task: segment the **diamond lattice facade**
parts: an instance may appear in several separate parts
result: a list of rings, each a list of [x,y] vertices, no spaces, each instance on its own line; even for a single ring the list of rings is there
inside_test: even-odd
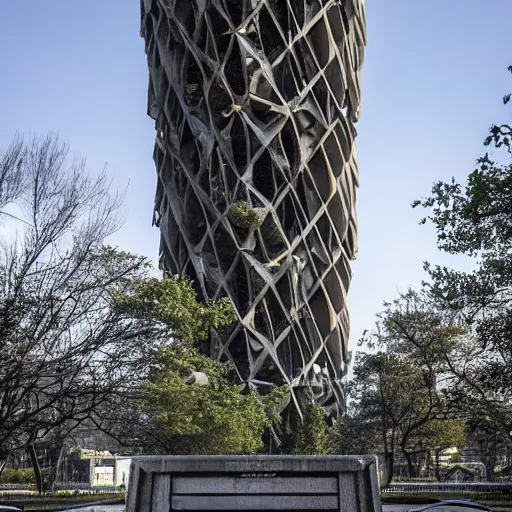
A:
[[[158,177],[154,222],[161,228],[161,262],[166,271],[191,275],[203,299],[230,297],[240,319],[226,342],[213,331],[209,347],[212,358],[233,361],[241,380],[263,391],[267,386],[290,384],[290,410],[301,411],[305,403],[317,402],[330,414],[337,415],[345,400],[340,380],[346,370],[348,333],[347,292],[351,277],[350,262],[356,254],[356,230],[355,197],[358,179],[354,123],[358,118],[360,102],[360,77],[365,41],[365,0],[142,0],[142,35],[145,39],[150,73],[148,113],[156,121],[155,159]]]

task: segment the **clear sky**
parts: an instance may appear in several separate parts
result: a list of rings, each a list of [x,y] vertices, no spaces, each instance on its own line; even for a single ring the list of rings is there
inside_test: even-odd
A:
[[[422,261],[449,262],[435,250],[435,236],[431,228],[417,226],[421,214],[408,207],[413,199],[426,194],[435,179],[463,178],[473,167],[474,160],[483,149],[481,143],[491,122],[505,121],[507,112],[500,103],[503,95],[512,90],[512,78],[506,70],[512,63],[511,31],[512,5],[511,0],[367,0],[368,42],[363,79],[363,105],[361,121],[358,126],[361,186],[358,198],[359,248],[349,300],[352,323],[351,348],[364,329],[370,328],[383,300],[395,298],[397,291],[419,283],[423,277]],[[70,142],[74,151],[88,158],[91,169],[101,169],[106,162],[121,187],[128,185],[126,225],[111,241],[126,250],[142,253],[155,259],[158,251],[158,231],[151,227],[153,199],[156,176],[152,160],[153,124],[146,116],[147,72],[143,42],[139,35],[139,0],[0,0],[3,21],[0,33],[0,148],[6,147],[15,132],[56,130]]]

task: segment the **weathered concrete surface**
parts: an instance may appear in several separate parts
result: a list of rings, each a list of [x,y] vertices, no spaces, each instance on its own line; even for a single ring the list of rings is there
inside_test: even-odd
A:
[[[184,457],[156,457],[134,458],[128,495],[127,512],[167,512],[174,510],[206,511],[211,510],[295,510],[323,510],[353,512],[381,512],[380,497],[376,471],[376,461],[375,457],[305,456],[224,456]]]

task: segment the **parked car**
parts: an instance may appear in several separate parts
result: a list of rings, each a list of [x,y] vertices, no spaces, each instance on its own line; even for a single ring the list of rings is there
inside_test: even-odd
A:
[[[0,512],[23,512],[23,509],[21,508],[16,507],[12,506],[4,505],[0,503]]]
[[[483,511],[492,512],[492,509],[484,505],[472,502],[457,500],[445,500],[437,503],[423,506],[419,508],[411,509],[407,512],[472,512]]]

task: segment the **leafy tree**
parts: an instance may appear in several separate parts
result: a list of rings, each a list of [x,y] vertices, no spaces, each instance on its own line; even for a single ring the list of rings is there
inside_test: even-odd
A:
[[[461,346],[461,337],[466,333],[465,329],[450,312],[441,311],[427,294],[410,289],[391,303],[385,303],[383,312],[377,315],[378,319],[375,330],[364,337],[363,341],[369,346],[385,347],[405,360],[422,369],[425,381],[429,383],[431,390],[443,382],[439,382],[447,370],[447,358]]]
[[[229,298],[223,298],[215,301],[199,302],[192,282],[188,277],[175,275],[160,279],[143,277],[132,281],[129,287],[113,295],[118,307],[125,312],[137,318],[145,320],[152,324],[160,325],[162,330],[172,335],[173,339],[191,346],[208,337],[210,327],[219,328],[231,325],[236,319],[236,315]]]
[[[425,438],[427,426],[435,419],[445,419],[446,414],[444,392],[448,381],[446,357],[459,345],[458,339],[465,332],[456,324],[452,324],[450,316],[438,311],[428,300],[426,296],[410,290],[391,303],[386,304],[383,312],[378,315],[375,329],[365,333],[361,342],[371,353],[358,353],[354,369],[354,377],[347,388],[351,402],[351,419],[365,426],[366,431],[373,431],[380,440],[379,445],[384,455],[385,481],[391,482],[396,451],[400,451],[407,462],[409,476],[415,476],[418,457],[428,454],[428,445]]]
[[[230,364],[213,361],[208,355],[201,353],[202,341],[209,336],[210,326],[221,332],[228,329],[236,318],[231,303],[226,299],[199,303],[191,281],[187,277],[169,276],[162,280],[142,278],[133,281],[128,290],[113,295],[118,308],[127,314],[146,322],[159,332],[159,340],[148,356],[147,371],[133,396],[120,402],[113,416],[106,413],[102,427],[124,443],[147,453],[182,454],[249,454],[261,452],[264,447],[262,439],[264,432],[279,420],[279,411],[287,392],[281,387],[260,398],[253,389],[244,389]]]
[[[138,448],[145,453],[178,454],[250,454],[259,453],[264,449],[263,438],[264,431],[277,421],[279,408],[287,392],[280,388],[262,398],[254,391],[245,391],[236,381],[231,365],[215,362],[210,357],[201,354],[194,348],[174,343],[156,349],[149,373],[142,383],[135,400],[122,401],[118,406],[121,417],[107,427],[109,431],[124,443]]]
[[[495,481],[495,472],[500,452],[503,453],[504,449],[512,447],[511,446],[509,433],[503,432],[499,426],[489,417],[479,417],[475,415],[468,421],[469,436],[474,445],[476,445],[478,456],[485,466],[486,478],[489,481]]]
[[[379,438],[379,443],[382,448],[384,459],[384,481],[386,485],[391,482],[393,475],[393,465],[397,448],[406,448],[408,438],[424,419],[430,417],[431,409],[428,397],[429,393],[425,385],[421,370],[401,360],[395,355],[380,351],[376,353],[357,353],[354,369],[354,376],[350,384],[349,391],[352,402],[351,406],[357,413],[357,417],[366,424],[366,429],[373,431]]]
[[[510,370],[512,359],[512,193],[511,124],[492,125],[485,146],[494,146],[493,155],[488,152],[478,159],[476,169],[470,173],[464,186],[453,179],[449,182],[438,182],[433,185],[431,196],[415,202],[412,206],[421,206],[430,211],[427,218],[437,229],[438,248],[449,253],[466,255],[474,258],[476,269],[468,273],[449,268],[427,266],[431,280],[428,290],[433,300],[446,311],[450,311],[469,326],[467,339],[448,361],[453,379],[452,404],[460,406],[461,412],[479,409],[479,416],[492,418],[499,431],[509,434],[512,430],[512,378]],[[504,104],[509,103],[511,96],[505,95]]]
[[[437,397],[432,403],[432,393],[424,379],[424,373],[420,367],[402,359],[392,352],[378,352],[369,354],[358,353],[354,370],[354,376],[349,385],[349,392],[351,403],[349,414],[335,426],[331,435],[332,450],[336,453],[384,453],[384,484],[389,484],[393,477],[393,466],[397,458],[397,450],[401,452],[408,464],[408,472],[410,477],[418,476],[416,470],[419,456],[425,457],[428,465],[431,452],[436,456],[437,467],[440,453],[445,449],[455,446],[461,448],[465,445],[467,434],[466,425],[463,421],[447,417],[448,413]]]
[[[449,448],[455,447],[461,450],[466,446],[468,435],[468,429],[466,423],[458,419],[436,419],[430,420],[413,434],[409,442],[411,444],[410,451],[414,451],[425,452],[427,456],[427,472],[431,462],[431,454],[434,453],[435,462],[434,466],[437,480],[441,481],[440,464],[440,456],[443,451]]]
[[[329,453],[329,428],[326,422],[324,410],[319,406],[315,404],[310,404],[305,408],[303,416],[297,429],[293,432],[292,436],[294,440],[293,454],[298,455],[321,455]]]
[[[399,355],[404,361],[421,370],[428,395],[428,407],[423,413],[418,409],[412,417],[414,420],[401,427],[401,450],[408,463],[409,476],[413,476],[413,460],[424,453],[428,461],[431,450],[435,453],[437,462],[441,451],[452,446],[461,446],[465,425],[459,419],[458,410],[451,410],[451,401],[446,399],[455,381],[450,369],[456,353],[460,350],[466,329],[457,322],[449,312],[442,311],[424,294],[409,290],[386,308],[380,319],[382,326],[377,337],[378,343],[386,346],[389,352]]]
[[[275,404],[275,395],[259,398],[255,391],[244,393],[238,384],[232,382],[231,366],[215,362],[208,357],[200,354],[195,349],[174,345],[158,349],[156,364],[151,368],[148,380],[142,384],[144,393],[142,411],[150,419],[163,452],[170,454],[249,454],[260,453],[264,448],[262,437],[265,429],[270,427],[278,412],[272,408]],[[202,373],[207,376],[207,381],[202,385],[191,385],[186,382],[192,371]]]
[[[351,411],[351,413],[346,414],[335,423],[329,433],[329,451],[331,454],[350,455],[357,455],[376,454],[380,452],[381,444],[379,434],[374,427],[375,426],[364,419],[365,410],[359,411]]]

